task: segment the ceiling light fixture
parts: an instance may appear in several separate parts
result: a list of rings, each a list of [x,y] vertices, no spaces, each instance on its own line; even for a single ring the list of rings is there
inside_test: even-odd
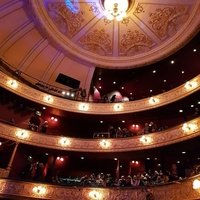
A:
[[[128,10],[129,4],[129,0],[104,0],[104,3],[103,3],[105,10],[105,15],[109,21],[110,20],[116,19],[117,21],[121,21],[125,16],[126,18],[126,11]]]

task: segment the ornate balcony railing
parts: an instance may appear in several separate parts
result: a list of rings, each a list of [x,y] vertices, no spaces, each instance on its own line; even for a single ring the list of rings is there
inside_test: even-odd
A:
[[[13,79],[2,72],[0,72],[0,85],[6,89],[16,94],[33,101],[41,104],[67,111],[80,113],[91,114],[98,114],[102,115],[111,114],[117,114],[130,113],[147,110],[155,108],[166,105],[181,99],[197,91],[199,91],[200,87],[200,74],[191,80],[182,85],[167,92],[148,98],[128,102],[112,103],[99,103],[81,102],[65,99],[47,94],[43,92],[39,91]]]
[[[53,185],[38,183],[17,181],[13,180],[5,179],[0,179],[0,196],[7,197],[29,198],[46,199],[72,200],[76,199],[81,200],[110,200],[119,199],[128,200],[133,199],[142,200],[146,199],[147,194],[150,189],[152,195],[153,195],[154,199],[165,200],[173,199],[174,200],[194,200],[200,199],[200,189],[193,189],[194,181],[200,181],[200,175],[196,176],[192,177],[182,181],[170,183],[171,184],[165,184],[161,186],[157,186],[146,188],[142,187],[134,188],[122,188],[124,189],[116,188],[92,188],[86,187],[64,187],[57,185]]]
[[[4,123],[0,123],[0,136],[3,138],[15,141],[19,143],[29,144],[31,145],[49,148],[56,149],[73,151],[86,152],[121,152],[138,150],[149,149],[163,146],[187,140],[195,137],[200,136],[200,118],[195,119],[188,122],[167,130],[155,133],[147,134],[130,138],[110,139],[88,139],[70,138],[59,136],[51,135],[47,135],[36,132],[26,130],[15,127]]]

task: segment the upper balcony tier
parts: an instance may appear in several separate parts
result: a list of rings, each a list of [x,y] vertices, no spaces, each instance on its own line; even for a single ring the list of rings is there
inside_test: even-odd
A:
[[[6,89],[16,94],[33,101],[41,104],[62,110],[79,113],[100,115],[132,113],[141,111],[148,110],[166,105],[181,99],[188,96],[197,91],[199,91],[200,87],[200,75],[197,76],[178,87],[175,88],[167,92],[148,98],[128,102],[110,103],[99,103],[81,102],[65,99],[58,97],[42,92],[30,87],[25,84],[15,80],[2,72],[0,72],[0,85]]]

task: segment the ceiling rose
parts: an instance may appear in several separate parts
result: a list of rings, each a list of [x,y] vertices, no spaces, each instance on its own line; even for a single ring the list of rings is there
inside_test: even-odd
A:
[[[109,20],[105,15],[105,8],[107,9],[107,2],[112,2],[113,16],[117,18],[118,14],[115,15],[122,6],[116,5],[114,0],[79,0],[31,0],[30,2],[36,17],[38,27],[41,28],[46,35],[57,47],[61,48],[69,55],[76,59],[106,68],[131,68],[143,66],[155,62],[168,56],[176,51],[192,38],[194,34],[198,31],[199,22],[200,0],[190,0],[186,1],[178,0],[173,1],[169,0],[140,0],[128,1],[128,8],[125,3],[126,17],[122,17],[121,21],[113,20]]]

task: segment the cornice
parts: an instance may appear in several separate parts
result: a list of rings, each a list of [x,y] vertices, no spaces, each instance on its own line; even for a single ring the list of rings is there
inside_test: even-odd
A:
[[[111,139],[103,139],[105,140],[97,139],[89,139],[69,138],[61,136],[47,135],[22,129],[2,123],[0,123],[0,136],[3,138],[15,141],[21,143],[36,146],[54,149],[83,152],[120,152],[141,150],[154,148],[168,145],[184,141],[193,138],[200,136],[200,118],[197,118],[186,123],[164,131],[160,132],[127,138]]]
[[[70,100],[50,95],[46,93],[42,92],[30,87],[25,84],[15,80],[2,72],[0,72],[0,85],[4,88],[22,97],[38,103],[44,105],[63,110],[71,112],[90,114],[101,115],[106,115],[132,113],[141,111],[148,110],[166,105],[179,100],[192,94],[200,89],[200,75],[195,77],[186,83],[179,86],[169,91],[152,97],[134,101],[114,103],[100,103],[82,102]]]

